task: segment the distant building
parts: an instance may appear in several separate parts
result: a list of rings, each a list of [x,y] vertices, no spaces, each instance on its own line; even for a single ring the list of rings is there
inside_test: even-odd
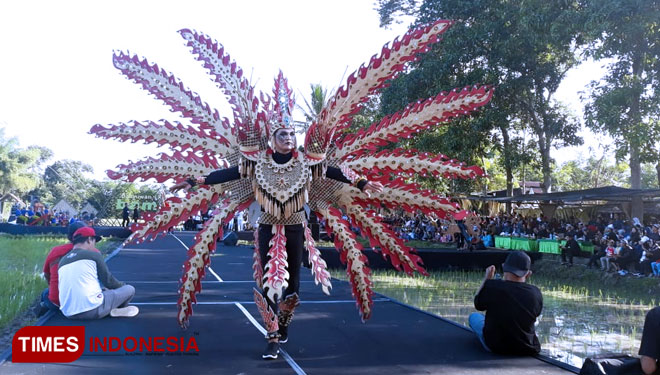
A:
[[[69,203],[66,200],[62,199],[57,204],[52,207],[52,211],[50,212],[61,213],[67,213],[71,216],[75,216],[78,214],[78,210],[77,210]]]
[[[96,217],[98,213],[98,211],[91,203],[87,202],[87,204],[80,210],[81,216],[85,217],[86,215],[90,218]]]
[[[516,196],[530,194],[543,194],[543,183],[539,181],[526,181],[523,186],[513,189],[513,196]],[[505,188],[504,190],[492,191],[488,192],[487,195],[493,197],[507,197],[507,192]]]
[[[543,189],[543,183],[538,181],[526,181],[523,186],[524,190],[523,194],[541,194],[544,192]]]

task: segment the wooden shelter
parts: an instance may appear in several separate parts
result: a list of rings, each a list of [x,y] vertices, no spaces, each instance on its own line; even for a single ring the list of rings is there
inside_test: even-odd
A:
[[[580,190],[539,194],[527,194],[509,197],[473,196],[466,197],[466,199],[475,201],[499,203],[501,204],[510,203],[514,203],[520,206],[526,204],[537,205],[545,217],[551,218],[555,216],[558,208],[572,207],[579,208],[582,212],[590,208],[594,213],[596,208],[608,206],[610,207],[615,206],[629,217],[631,216],[631,203],[633,197],[641,197],[644,203],[644,206],[650,209],[654,208],[660,204],[660,189],[630,189],[613,186],[604,187]]]

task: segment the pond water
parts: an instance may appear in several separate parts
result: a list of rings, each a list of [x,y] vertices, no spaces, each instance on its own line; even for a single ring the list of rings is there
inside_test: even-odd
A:
[[[536,329],[542,348],[542,354],[580,368],[585,358],[612,353],[623,353],[636,356],[639,348],[645,315],[652,306],[627,303],[604,296],[588,296],[587,293],[574,291],[570,288],[544,287],[542,283],[533,282],[542,290],[544,298],[544,308]],[[391,272],[374,271],[372,277],[375,291],[405,303],[467,326],[467,319],[470,313],[475,312],[473,298],[483,276],[482,272],[448,272],[434,273],[429,277],[409,277]]]

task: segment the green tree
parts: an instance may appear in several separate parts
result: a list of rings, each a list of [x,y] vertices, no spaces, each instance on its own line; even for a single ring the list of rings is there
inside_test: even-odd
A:
[[[418,11],[418,5],[416,0],[377,0],[376,4],[380,17],[380,27],[386,27],[392,23],[397,23],[398,16],[409,15],[416,15]]]
[[[554,99],[554,95],[566,72],[578,63],[575,52],[581,42],[579,30],[581,13],[577,1],[548,2],[541,0],[514,2],[500,0],[424,0],[416,11],[411,10],[409,1],[380,1],[381,22],[385,23],[397,12],[416,15],[416,23],[426,23],[440,18],[459,20],[444,36],[443,42],[433,48],[431,52],[421,57],[411,72],[400,78],[402,83],[391,87],[389,96],[402,96],[401,100],[383,96],[383,109],[398,109],[401,102],[428,96],[420,93],[435,92],[439,89],[478,82],[495,85],[496,91],[491,106],[482,110],[484,114],[470,120],[482,124],[474,127],[477,132],[461,134],[476,140],[473,149],[477,157],[484,149],[491,129],[498,129],[501,136],[501,145],[508,176],[508,186],[512,187],[517,150],[513,150],[512,133],[516,132],[513,124],[530,129],[535,136],[535,148],[539,150],[539,154],[545,189],[552,189],[551,148],[579,144],[583,141],[575,135],[580,126]]]
[[[14,138],[6,139],[4,136],[4,129],[0,127],[0,195],[7,193],[13,193],[22,196],[40,185],[40,179],[38,169],[45,161],[52,157],[52,151],[44,147],[34,146],[30,146],[25,149],[18,148],[18,141]]]
[[[611,163],[604,155],[598,158],[591,154],[587,159],[580,158],[562,164],[555,172],[557,179],[557,189],[560,191],[566,191],[587,189],[608,186],[613,186],[628,187],[629,170],[626,164],[622,163]]]
[[[593,31],[596,37],[589,50],[590,54],[597,59],[611,59],[615,60],[609,65],[607,75],[602,80],[593,82],[585,111],[586,125],[596,131],[605,132],[615,139],[617,160],[628,159],[630,170],[630,186],[635,189],[642,188],[642,175],[641,166],[643,162],[657,163],[658,176],[660,180],[660,158],[656,140],[660,132],[660,41],[660,29],[657,24],[660,19],[660,3],[656,0],[591,0],[586,2],[589,15],[586,28]],[[643,208],[641,198],[632,201],[632,216],[642,217]]]
[[[460,68],[468,63],[463,61],[465,54],[458,51],[469,46],[454,46],[459,40],[446,36],[443,42],[427,53],[421,56],[419,60],[411,65],[411,69],[391,82],[390,86],[383,91],[381,97],[381,117],[404,109],[408,103],[433,96],[444,90],[471,85],[477,83],[488,83],[488,79],[483,78],[491,73],[486,69],[472,70]],[[493,153],[492,141],[501,139],[491,134],[493,129],[501,128],[505,130],[501,137],[503,144],[508,145],[512,137],[508,135],[509,121],[507,109],[511,105],[500,99],[497,93],[488,106],[504,110],[498,111],[490,111],[483,108],[468,118],[453,120],[450,126],[444,127],[440,126],[434,131],[425,133],[399,145],[435,153],[441,153],[460,160],[468,164],[481,164]],[[452,182],[435,180],[436,189],[458,192],[470,192],[477,189],[470,182],[462,181]],[[514,149],[505,146],[502,153],[508,167],[512,179],[513,159],[511,155],[517,153]]]
[[[327,89],[324,89],[321,84],[310,84],[311,93],[310,94],[309,101],[303,95],[303,100],[305,104],[305,107],[298,105],[296,106],[303,111],[306,121],[302,126],[299,126],[301,132],[305,133],[309,127],[317,118],[328,100]]]
[[[657,167],[650,163],[642,164],[641,171],[641,189],[656,189],[660,188],[657,176]]]
[[[84,175],[87,173],[93,173],[93,167],[80,161],[68,160],[60,160],[46,167],[43,177],[45,183],[45,187],[52,195],[54,204],[63,199],[74,206],[79,207],[87,202],[88,192],[92,184],[92,180]]]

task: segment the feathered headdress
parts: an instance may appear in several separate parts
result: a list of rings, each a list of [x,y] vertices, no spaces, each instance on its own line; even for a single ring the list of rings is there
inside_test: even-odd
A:
[[[275,100],[273,113],[267,127],[268,137],[272,138],[277,130],[285,128],[294,128],[292,113],[294,107],[295,101],[293,97],[292,91],[288,86],[288,82],[281,71],[280,71],[274,83],[273,95]]]

